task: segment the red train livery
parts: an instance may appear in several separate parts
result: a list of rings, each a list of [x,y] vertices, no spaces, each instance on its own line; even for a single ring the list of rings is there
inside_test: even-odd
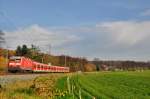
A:
[[[69,72],[69,67],[54,66],[49,65],[37,62],[34,61],[28,58],[24,57],[17,56],[13,56],[11,57],[10,57],[8,65],[8,71],[11,72],[62,72],[66,73],[64,72]]]

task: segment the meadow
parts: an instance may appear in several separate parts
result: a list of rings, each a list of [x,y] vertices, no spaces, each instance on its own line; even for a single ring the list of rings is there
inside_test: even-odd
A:
[[[150,71],[123,71],[121,72],[101,72],[81,73],[60,74],[50,74],[50,76],[44,77],[38,77],[35,79],[28,81],[22,81],[24,82],[19,81],[12,84],[8,84],[7,86],[2,86],[2,88],[0,88],[0,98],[3,99],[36,99],[86,99],[150,99]]]
[[[126,71],[128,72],[103,72],[87,73],[77,74],[69,77],[70,79],[68,90],[70,90],[70,97],[67,94],[67,96],[63,98],[65,99],[69,97],[70,99],[76,98],[75,99],[81,98],[79,99],[150,99],[150,71],[146,71],[140,72],[138,71],[130,72]],[[68,83],[67,78],[63,81],[67,83]],[[62,81],[64,79],[63,77]],[[66,90],[65,87],[64,89]]]

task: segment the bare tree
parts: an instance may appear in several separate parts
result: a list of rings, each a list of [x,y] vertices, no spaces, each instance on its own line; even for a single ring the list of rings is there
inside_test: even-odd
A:
[[[5,40],[3,36],[4,36],[4,33],[1,29],[0,31],[0,47],[1,49],[4,42],[5,44]]]

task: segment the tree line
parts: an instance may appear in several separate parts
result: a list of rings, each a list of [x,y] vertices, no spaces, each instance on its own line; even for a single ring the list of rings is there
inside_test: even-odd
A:
[[[90,61],[83,57],[75,57],[64,55],[60,55],[58,56],[41,52],[38,46],[32,45],[29,48],[27,45],[17,46],[16,50],[9,50],[0,48],[0,58],[4,61],[5,61],[6,60],[2,58],[8,58],[12,56],[22,56],[27,57],[33,60],[38,62],[47,64],[51,63],[52,65],[59,66],[65,66],[70,67],[71,72],[82,71],[93,71],[110,70],[112,71],[117,70],[139,70],[150,69],[150,62],[131,61],[107,61],[101,60],[97,58],[96,58],[92,61]],[[5,62],[3,62],[3,63],[4,64]],[[2,64],[1,62],[0,65]]]
[[[112,61],[108,61],[100,60],[96,58],[91,62],[96,65],[96,69],[99,70],[105,69],[103,68],[104,64],[107,69],[108,67],[108,70],[145,70],[150,69],[150,62],[149,61],[145,62],[139,61],[130,61],[132,60],[122,61],[118,60],[117,62],[117,60],[113,61],[112,59]]]

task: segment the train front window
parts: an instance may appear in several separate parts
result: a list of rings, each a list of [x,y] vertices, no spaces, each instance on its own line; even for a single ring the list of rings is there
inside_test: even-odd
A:
[[[21,58],[10,58],[11,63],[12,62],[15,62],[19,63],[21,60]]]

